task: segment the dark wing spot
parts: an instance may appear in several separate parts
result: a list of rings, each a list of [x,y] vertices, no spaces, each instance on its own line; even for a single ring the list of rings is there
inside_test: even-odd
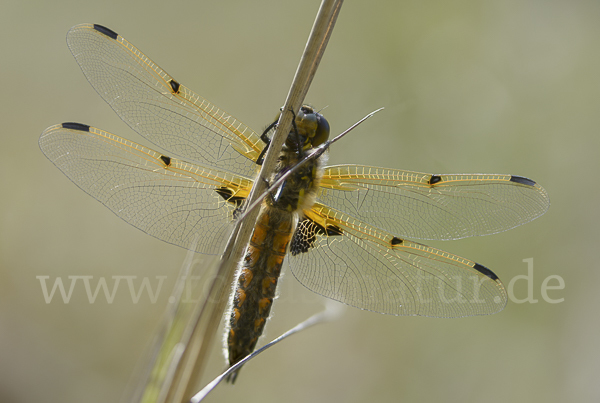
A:
[[[330,236],[338,236],[343,234],[342,229],[337,226],[333,225],[329,225],[328,227],[327,225],[327,235]]]
[[[307,252],[314,247],[317,238],[317,234],[324,234],[325,232],[323,227],[315,223],[311,220],[307,218],[303,218],[298,225],[290,243],[290,251],[293,256],[298,254]]]
[[[393,239],[392,237],[391,244],[392,246],[401,245],[403,242],[403,240],[396,237],[394,237]]]
[[[234,192],[230,189],[225,187],[222,187],[215,189],[215,192],[228,202],[235,205],[238,209],[240,207],[242,203],[245,199],[244,197],[234,196]]]
[[[64,122],[66,123],[62,123],[62,127],[66,129],[70,129],[75,130],[89,132],[90,126],[88,125],[72,122]]]
[[[529,186],[535,186],[535,182],[534,181],[524,177],[518,176],[514,176],[513,174],[510,179],[511,182],[514,182]]]
[[[495,281],[499,279],[497,275],[489,269],[486,267],[477,263],[476,262],[473,268],[481,273],[486,276]]]
[[[290,243],[290,251],[292,255],[296,255],[300,253],[304,253],[315,247],[317,235],[338,236],[343,234],[342,229],[334,225],[328,225],[326,228],[305,217],[299,222],[299,223]]]
[[[222,188],[218,188],[215,190],[217,194],[219,194],[223,199],[228,200],[233,196],[233,192],[231,189],[224,187],[220,187]]]
[[[110,29],[101,25],[97,24],[94,24],[93,28],[96,30],[109,37],[116,40],[118,36],[118,34]]]
[[[170,166],[171,162],[171,158],[167,156],[161,155],[161,157],[160,158],[167,167]]]
[[[428,183],[431,185],[433,185],[441,181],[442,181],[441,176],[437,175],[432,175]]]
[[[172,78],[168,83],[170,84],[173,93],[176,94],[178,93],[180,88],[180,84],[174,80]]]

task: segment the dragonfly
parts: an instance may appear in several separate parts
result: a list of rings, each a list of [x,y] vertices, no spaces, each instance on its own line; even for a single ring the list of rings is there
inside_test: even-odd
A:
[[[412,240],[453,240],[502,232],[530,221],[544,214],[549,206],[548,194],[538,183],[525,177],[506,174],[434,174],[360,165],[326,165],[327,153],[323,153],[297,169],[293,168],[312,151],[327,140],[330,129],[325,117],[307,105],[295,113],[295,119],[269,184],[288,172],[292,174],[264,198],[254,231],[239,270],[231,300],[227,347],[231,366],[253,350],[268,318],[284,258],[295,278],[313,292],[355,307],[386,314],[455,317],[494,314],[505,308],[508,295],[496,273],[481,264]],[[252,187],[276,121],[260,134],[185,87],[115,31],[95,23],[73,26],[67,36],[67,44],[89,82],[129,127],[164,151],[157,151],[86,124],[69,122],[51,126],[38,139],[42,152],[73,182],[129,224],[161,240],[188,249],[195,239],[194,252],[219,256],[232,222],[238,218]]]

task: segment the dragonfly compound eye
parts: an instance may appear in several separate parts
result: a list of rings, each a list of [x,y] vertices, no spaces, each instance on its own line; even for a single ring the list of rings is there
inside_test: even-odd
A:
[[[316,132],[312,140],[313,148],[327,141],[329,137],[330,131],[330,127],[328,122],[320,113],[315,113],[317,120],[317,127]]]

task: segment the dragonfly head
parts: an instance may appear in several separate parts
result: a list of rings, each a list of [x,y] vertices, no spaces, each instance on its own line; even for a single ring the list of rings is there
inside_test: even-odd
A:
[[[293,150],[299,150],[300,148],[304,150],[316,147],[328,140],[330,129],[329,123],[321,114],[317,112],[311,107],[307,105],[303,105],[298,113],[296,114],[295,123],[297,130],[292,129],[289,134],[285,144],[288,149]]]

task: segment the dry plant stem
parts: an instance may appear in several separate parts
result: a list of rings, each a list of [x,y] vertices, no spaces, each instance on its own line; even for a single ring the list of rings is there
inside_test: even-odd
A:
[[[340,317],[345,307],[333,301],[327,301],[325,310],[314,315],[302,322],[267,344],[256,350],[218,376],[208,384],[191,399],[189,403],[198,403],[204,399],[225,377],[259,354],[290,336],[306,329],[316,324],[336,320]]]
[[[238,221],[225,249],[218,272],[205,303],[200,306],[195,316],[194,329],[190,341],[174,375],[173,382],[163,401],[176,403],[189,401],[197,390],[196,385],[200,379],[212,345],[212,341],[217,331],[228,300],[223,296],[228,295],[238,265],[242,258],[252,233],[259,209],[255,209],[246,219]],[[279,123],[270,145],[257,180],[248,199],[249,206],[266,190],[266,181],[259,178],[267,178],[274,169],[281,148],[291,128],[293,113],[298,111],[304,100],[323,54],[334,26],[342,4],[343,0],[323,0],[313,26],[306,46],[287,97]]]

